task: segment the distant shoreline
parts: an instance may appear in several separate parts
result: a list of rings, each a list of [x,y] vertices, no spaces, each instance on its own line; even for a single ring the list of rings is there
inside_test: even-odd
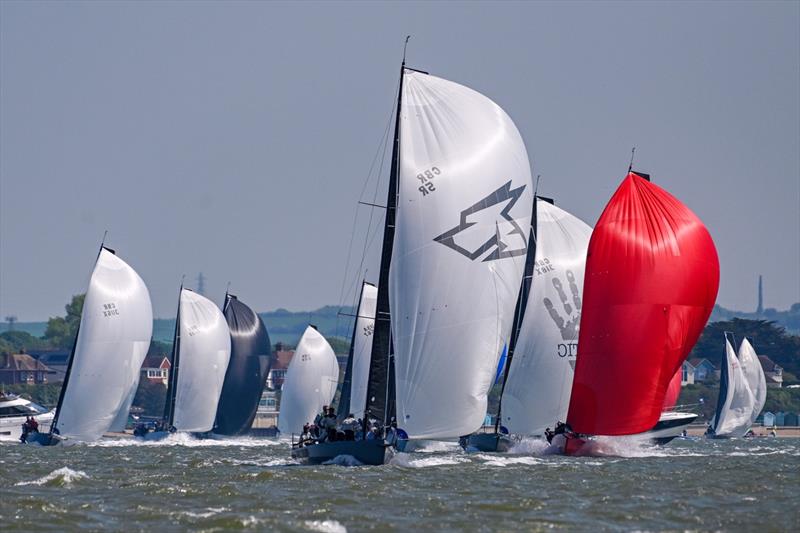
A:
[[[752,430],[756,437],[771,437],[770,432],[775,431],[775,437],[782,438],[800,438],[800,427],[796,426],[779,426],[775,427],[753,426]],[[702,425],[692,425],[687,430],[687,436],[703,436],[708,426],[704,424]]]

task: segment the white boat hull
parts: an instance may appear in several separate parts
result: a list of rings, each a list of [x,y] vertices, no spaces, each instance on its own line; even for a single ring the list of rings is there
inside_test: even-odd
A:
[[[670,412],[663,412],[659,421],[653,429],[643,434],[645,436],[659,444],[665,444],[677,437],[682,435],[689,425],[697,419],[698,415],[692,413]]]
[[[22,426],[26,420],[25,416],[0,417],[0,441],[12,441],[19,442],[22,432]],[[39,424],[39,431],[43,433],[49,432],[51,423],[54,416],[54,411],[50,411],[34,417]]]

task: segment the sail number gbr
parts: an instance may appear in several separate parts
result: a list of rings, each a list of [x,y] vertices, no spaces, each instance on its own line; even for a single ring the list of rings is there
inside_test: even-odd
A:
[[[435,186],[432,180],[441,174],[441,170],[438,167],[434,166],[419,173],[415,176],[420,181],[418,189],[423,197],[430,194],[436,190]]]

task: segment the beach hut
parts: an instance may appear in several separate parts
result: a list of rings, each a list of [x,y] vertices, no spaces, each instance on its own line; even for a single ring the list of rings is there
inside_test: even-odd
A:
[[[775,425],[775,416],[776,415],[771,412],[764,412],[763,415],[763,424],[761,424],[765,427],[771,427]]]
[[[796,413],[785,413],[784,420],[784,426],[789,426],[794,427],[798,426],[798,414]]]
[[[785,425],[784,421],[785,417],[785,413],[781,412],[779,412],[775,414],[775,421],[774,425],[779,426],[783,426]]]

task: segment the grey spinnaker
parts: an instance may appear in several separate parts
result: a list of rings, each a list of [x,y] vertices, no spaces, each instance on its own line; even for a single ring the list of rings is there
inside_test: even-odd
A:
[[[271,344],[267,330],[261,318],[249,307],[240,301],[233,295],[227,293],[223,311],[231,333],[231,354],[217,410],[214,433],[222,435],[241,435],[247,433],[252,425],[271,365]]]

